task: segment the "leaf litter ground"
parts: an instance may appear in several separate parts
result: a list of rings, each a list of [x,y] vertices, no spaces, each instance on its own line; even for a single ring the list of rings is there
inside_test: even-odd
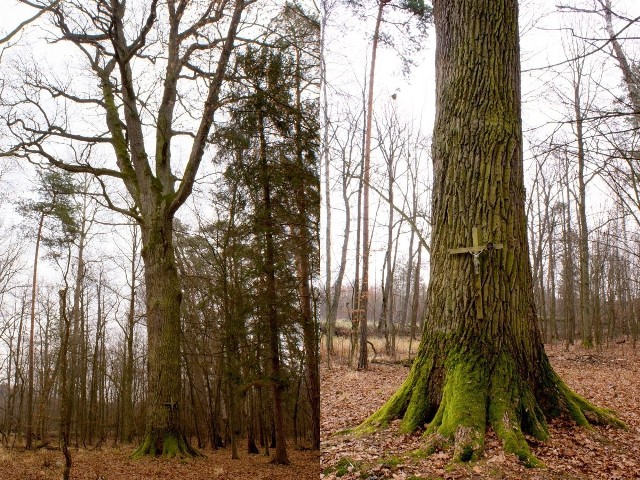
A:
[[[185,460],[145,458],[138,460],[132,460],[128,457],[134,449],[130,447],[108,449],[90,450],[83,449],[77,450],[71,449],[74,464],[71,473],[72,480],[154,480],[158,479],[183,480],[317,480],[320,474],[318,452],[288,450],[291,465],[285,466],[271,465],[268,457],[261,455],[250,455],[240,452],[240,460],[231,460],[231,450],[204,450],[205,457]],[[0,448],[0,480],[30,480],[61,479],[64,459],[60,451],[42,449],[30,452]]]
[[[414,480],[427,479],[575,479],[585,480],[600,479],[613,480],[640,479],[640,350],[633,351],[629,345],[587,350],[577,347],[566,349],[561,345],[547,345],[546,349],[554,368],[570,387],[597,405],[614,409],[630,429],[626,431],[609,427],[595,427],[590,431],[560,420],[550,423],[551,438],[545,443],[529,439],[532,451],[547,467],[542,469],[526,469],[514,456],[505,454],[493,432],[488,431],[483,456],[478,462],[467,464],[452,464],[450,452],[438,452],[426,458],[412,454],[425,443],[420,433],[409,435],[399,433],[397,420],[384,430],[363,437],[338,432],[356,426],[385,402],[401,384],[408,373],[408,367],[398,364],[373,363],[369,371],[359,372],[350,369],[338,359],[334,359],[330,369],[324,363],[321,369],[321,390],[322,394],[321,425],[322,440],[321,457],[322,479]]]

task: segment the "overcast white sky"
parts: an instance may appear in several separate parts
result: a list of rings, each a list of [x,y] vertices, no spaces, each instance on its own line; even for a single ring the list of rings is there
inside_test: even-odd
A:
[[[548,82],[551,74],[545,67],[562,61],[566,56],[563,46],[563,38],[566,44],[567,28],[572,25],[568,14],[557,14],[556,3],[549,0],[521,0],[521,15],[523,74],[523,113],[525,129],[536,128],[557,117],[558,105],[549,94]],[[416,59],[416,64],[408,77],[401,74],[401,65],[396,53],[387,48],[381,48],[378,58],[376,84],[377,111],[390,101],[391,94],[396,94],[395,102],[404,117],[420,124],[424,134],[429,135],[433,125],[435,91],[434,64],[435,36],[432,30],[424,40],[424,47]],[[332,88],[352,92],[357,95],[363,84],[368,73],[368,60],[375,10],[375,2],[371,1],[372,11],[367,20],[350,16],[343,7],[332,15],[327,37],[329,80]],[[32,10],[19,6],[17,0],[0,0],[2,11],[0,18],[0,32],[8,32],[22,20],[31,15]],[[582,24],[589,35],[602,34],[602,20],[595,16],[583,15],[572,24]],[[616,11],[626,12],[631,18],[640,14],[640,3],[636,0],[612,0]],[[603,80],[615,89],[620,81],[620,71],[610,62]],[[65,62],[65,53],[49,46],[46,51],[50,62]],[[23,42],[39,36],[32,30],[26,30],[22,38]],[[338,211],[334,216],[336,234],[341,229]],[[333,242],[336,255],[340,238],[336,237]],[[33,43],[35,54],[42,51],[37,43]],[[603,61],[603,56],[594,55],[594,62]],[[593,4],[593,0],[581,0],[583,5]],[[6,60],[13,52],[3,54],[2,62]],[[340,208],[341,198],[334,201],[336,208]],[[556,71],[562,72],[564,66],[557,66]],[[381,218],[386,215],[383,207],[380,212]],[[379,266],[374,266],[373,271],[379,270]],[[383,32],[389,28],[383,25]],[[570,0],[572,4],[579,0]]]

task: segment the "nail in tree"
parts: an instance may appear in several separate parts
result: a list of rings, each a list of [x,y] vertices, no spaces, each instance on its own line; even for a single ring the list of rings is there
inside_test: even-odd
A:
[[[517,0],[498,2],[483,0],[437,0],[433,2],[437,40],[436,61],[436,118],[433,137],[434,182],[432,211],[431,268],[423,338],[408,378],[390,400],[359,427],[366,431],[401,417],[400,429],[409,433],[426,425],[427,451],[453,444],[455,459],[466,461],[477,458],[483,446],[486,427],[490,426],[501,440],[506,451],[514,453],[527,465],[539,464],[528,448],[524,433],[542,440],[548,436],[547,419],[563,415],[586,427],[591,422],[622,425],[612,412],[596,407],[570,390],[555,373],[546,355],[537,325],[526,231],[525,192],[523,178],[518,21]],[[478,238],[471,238],[475,226]]]

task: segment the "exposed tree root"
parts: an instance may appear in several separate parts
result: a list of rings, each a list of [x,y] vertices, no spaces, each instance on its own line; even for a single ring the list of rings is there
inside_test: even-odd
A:
[[[138,459],[147,456],[161,456],[169,458],[178,457],[183,458],[201,456],[201,454],[190,445],[183,434],[175,433],[156,433],[150,432],[146,434],[142,443],[131,455],[132,459]]]
[[[505,451],[514,454],[528,467],[544,466],[532,453],[525,438],[525,433],[539,440],[546,440],[549,435],[546,419],[563,416],[573,419],[580,426],[590,428],[591,423],[611,425],[626,428],[613,411],[597,407],[573,392],[562,382],[544,356],[543,381],[525,381],[514,360],[505,354],[498,355],[491,366],[484,357],[451,352],[441,372],[433,367],[433,361],[423,359],[415,365],[404,383],[387,403],[354,430],[359,433],[366,433],[388,425],[391,420],[402,418],[400,429],[406,433],[425,427],[425,453],[430,454],[437,450],[453,447],[453,460],[465,462],[478,459],[483,450],[486,429],[491,427],[501,441]],[[441,393],[431,391],[426,387],[436,385],[435,380],[440,379]]]

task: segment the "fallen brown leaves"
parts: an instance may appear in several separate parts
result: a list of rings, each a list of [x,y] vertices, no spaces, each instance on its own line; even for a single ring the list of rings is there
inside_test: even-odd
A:
[[[547,467],[543,469],[527,469],[512,455],[505,454],[498,440],[492,432],[488,432],[483,456],[480,461],[468,465],[452,464],[450,452],[439,452],[425,458],[413,454],[424,444],[420,434],[406,435],[399,433],[397,422],[391,424],[389,428],[371,435],[357,437],[340,431],[357,425],[386,401],[406,377],[409,368],[398,365],[373,364],[368,372],[355,372],[335,362],[329,371],[324,364],[321,371],[322,410],[321,427],[322,433],[321,478],[348,480],[362,478],[371,480],[392,479],[398,480],[439,479],[588,479],[619,480],[640,479],[640,352],[618,346],[600,350],[585,350],[575,347],[565,351],[562,346],[547,346],[547,352],[555,369],[570,387],[599,406],[614,409],[629,427],[628,431],[607,427],[595,427],[590,431],[562,421],[554,421],[550,426],[551,439],[543,443],[530,439],[531,450]]]
[[[291,465],[285,466],[272,465],[264,455],[251,455],[240,453],[240,460],[231,460],[231,450],[204,451],[206,457],[186,460],[145,458],[140,460],[132,460],[128,457],[134,449],[130,448],[97,450],[72,450],[73,462],[71,478],[75,480],[153,480],[157,479],[188,480],[317,480],[319,476],[318,453],[306,451],[288,451]],[[63,457],[61,452],[42,450],[31,452],[0,449],[0,479],[31,480],[59,479],[62,477]]]

